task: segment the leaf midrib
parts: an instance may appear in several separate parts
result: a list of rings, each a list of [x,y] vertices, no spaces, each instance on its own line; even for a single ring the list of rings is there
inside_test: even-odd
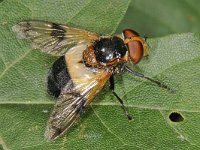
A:
[[[0,145],[2,145],[3,149],[4,150],[10,150],[8,149],[6,144],[2,138],[1,134],[0,137]]]
[[[0,102],[0,105],[6,105],[4,106],[9,105],[54,105],[54,104],[53,100],[51,103],[51,101],[47,102],[26,102],[28,101],[20,102],[11,101],[9,102]],[[143,105],[136,105],[127,103],[126,106],[126,107],[130,108],[147,109],[151,110],[166,111],[171,111],[172,109],[161,107],[154,107],[146,105],[147,106]],[[119,107],[120,109],[121,105],[120,104],[116,102],[117,103],[111,102],[94,102],[90,104],[92,105],[90,106],[112,106]],[[187,109],[177,109],[177,108],[174,110],[181,112],[199,113],[200,113],[200,110],[196,109],[198,110],[191,109],[193,110]]]

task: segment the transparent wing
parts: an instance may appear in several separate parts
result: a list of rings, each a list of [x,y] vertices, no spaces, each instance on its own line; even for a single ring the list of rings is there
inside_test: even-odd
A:
[[[34,48],[40,49],[44,52],[49,53],[53,55],[61,56],[66,53],[66,51],[73,47],[73,46],[84,43],[89,45],[90,44],[95,40],[99,38],[98,34],[79,29],[70,27],[63,25],[49,22],[41,21],[22,21],[24,22],[20,22],[13,26],[12,30],[17,33],[18,38],[22,39],[26,39],[31,41],[33,49]]]
[[[82,79],[76,79],[72,81],[72,80],[69,81],[62,91],[55,105],[52,113],[49,119],[47,127],[45,134],[45,138],[48,140],[53,140],[61,136],[69,130],[71,126],[75,123],[82,113],[87,105],[92,101],[94,97],[100,90],[104,85],[108,79],[109,79],[110,75],[107,71],[102,71],[98,73],[89,81],[87,82],[81,82]],[[76,83],[79,82],[79,84],[73,84]]]

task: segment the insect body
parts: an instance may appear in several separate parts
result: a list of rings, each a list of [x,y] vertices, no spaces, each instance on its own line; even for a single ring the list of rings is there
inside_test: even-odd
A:
[[[124,105],[123,102],[114,91],[114,80],[113,76],[118,73],[125,71],[133,75],[147,79],[155,83],[164,88],[169,88],[159,82],[144,76],[143,74],[136,72],[125,65],[128,61],[136,64],[140,61],[142,57],[147,55],[147,45],[145,40],[139,36],[139,34],[133,30],[127,29],[123,31],[123,38],[116,36],[101,36],[98,34],[54,23],[39,21],[24,21],[13,26],[13,31],[16,32],[18,37],[24,39],[30,40],[34,48],[41,49],[41,51],[60,57],[53,64],[48,75],[48,93],[58,99],[50,116],[45,133],[45,138],[48,140],[53,140],[61,136],[70,129],[70,128],[77,120],[88,104],[90,104],[95,96],[102,88],[109,79],[110,83],[110,89],[122,105],[123,110],[129,119],[131,119],[127,109]]]

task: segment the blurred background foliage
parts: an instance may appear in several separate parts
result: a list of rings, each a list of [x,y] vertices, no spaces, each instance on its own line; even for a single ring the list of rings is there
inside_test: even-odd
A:
[[[177,33],[194,32],[200,32],[200,11],[199,7],[200,5],[200,1],[198,0],[132,0],[126,14],[124,18],[120,24],[116,32],[119,33],[125,28],[131,28],[137,31],[142,35],[144,35],[148,37],[154,37],[163,36],[169,34]]]

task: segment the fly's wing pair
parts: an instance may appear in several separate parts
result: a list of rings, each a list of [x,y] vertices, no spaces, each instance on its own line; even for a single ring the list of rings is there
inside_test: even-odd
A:
[[[82,113],[87,105],[92,101],[95,95],[99,92],[111,75],[111,73],[106,71],[103,69],[92,68],[88,68],[82,63],[80,63],[82,56],[83,51],[88,46],[84,45],[80,45],[70,49],[65,55],[66,71],[68,72],[66,73],[70,75],[70,78],[67,83],[63,88],[55,105],[52,113],[49,119],[47,127],[45,134],[45,139],[50,140],[55,139],[61,136],[70,129],[71,126],[75,123]]]
[[[18,37],[22,39],[26,39],[32,42],[33,48],[37,48],[44,52],[54,55],[61,56],[65,55],[66,70],[68,71],[70,78],[64,86],[57,100],[52,113],[50,117],[48,122],[47,127],[45,134],[45,138],[48,140],[53,140],[59,137],[65,133],[75,123],[86,106],[91,102],[94,97],[100,90],[104,85],[111,75],[110,73],[102,69],[88,68],[82,63],[80,63],[82,60],[82,54],[85,49],[91,44],[100,37],[98,34],[89,32],[87,31],[69,27],[64,25],[53,23],[41,21],[25,21],[17,24],[13,27],[13,31],[16,32]]]
[[[44,52],[49,53],[53,55],[61,56],[65,54],[69,49],[77,45],[81,44],[85,44],[89,45],[95,40],[99,39],[100,36],[96,33],[94,33],[83,30],[78,29],[55,23],[48,22],[42,21],[23,21],[13,26],[12,30],[17,33],[18,38],[22,39],[26,39],[32,42],[32,47],[36,49],[40,49]]]

